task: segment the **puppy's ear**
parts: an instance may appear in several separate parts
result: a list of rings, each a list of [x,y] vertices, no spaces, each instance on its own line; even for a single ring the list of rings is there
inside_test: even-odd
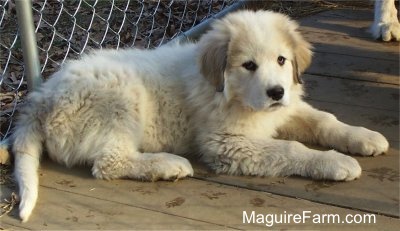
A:
[[[214,28],[214,29],[209,32],[202,37],[199,43],[199,64],[200,70],[203,75],[209,82],[215,86],[217,92],[223,92],[224,88],[224,73],[227,63],[227,53],[229,40],[227,34]]]
[[[300,84],[304,83],[303,82],[301,78],[300,79],[300,75],[297,62],[296,57],[295,57],[293,61],[292,59],[293,76],[294,82]]]
[[[302,83],[302,81],[300,77],[303,72],[308,68],[311,63],[312,55],[312,50],[311,52],[312,47],[310,43],[309,43],[303,38],[301,34],[297,29],[297,25],[296,23],[296,27],[292,34],[293,35],[294,43],[294,59],[292,60],[293,70],[293,76],[296,83]]]

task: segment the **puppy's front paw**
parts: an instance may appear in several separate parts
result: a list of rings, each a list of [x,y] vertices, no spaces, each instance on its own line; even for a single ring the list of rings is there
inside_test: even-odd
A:
[[[313,159],[308,167],[309,175],[314,179],[323,179],[339,181],[349,181],[354,180],[360,177],[362,170],[357,160],[349,156],[340,153],[332,150],[319,155]]]
[[[386,138],[381,134],[377,132],[369,130],[365,128],[361,127],[351,127],[348,132],[347,151],[352,154],[357,154],[365,156],[374,156],[386,153],[389,147],[389,144]]]
[[[155,174],[154,178],[158,179],[169,180],[175,180],[189,176],[193,176],[194,171],[189,161],[186,159],[182,157],[167,153],[163,153],[159,155],[162,156],[162,160],[158,162],[157,167],[155,170]]]

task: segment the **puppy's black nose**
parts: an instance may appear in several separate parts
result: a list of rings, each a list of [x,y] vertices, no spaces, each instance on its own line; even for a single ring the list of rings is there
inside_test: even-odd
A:
[[[276,101],[280,100],[283,96],[284,94],[284,90],[281,86],[277,86],[267,90],[267,93],[268,97],[269,97]]]

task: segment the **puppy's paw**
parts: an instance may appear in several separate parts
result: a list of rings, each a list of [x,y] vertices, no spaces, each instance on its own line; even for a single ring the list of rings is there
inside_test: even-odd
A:
[[[154,173],[153,179],[174,180],[175,180],[189,176],[193,176],[194,171],[189,161],[185,158],[175,155],[167,153],[160,153],[161,160],[157,162],[157,166],[154,170],[155,175]]]
[[[389,147],[389,144],[386,138],[381,134],[377,132],[369,130],[365,128],[361,127],[350,127],[348,132],[347,145],[346,147],[348,152],[352,154],[356,154],[364,156],[374,156],[386,153]]]
[[[384,41],[389,41],[393,40],[400,41],[400,23],[396,20],[391,21],[387,22],[375,23],[371,26],[370,30],[374,38],[377,39],[381,38]]]
[[[354,180],[360,177],[362,170],[357,160],[349,156],[340,153],[332,150],[319,155],[314,159],[313,159],[308,167],[308,171],[310,176],[314,179],[323,179],[339,181],[349,181]]]

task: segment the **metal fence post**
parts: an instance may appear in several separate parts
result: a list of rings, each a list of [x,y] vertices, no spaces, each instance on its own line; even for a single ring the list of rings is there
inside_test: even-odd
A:
[[[40,65],[38,55],[36,39],[34,28],[34,24],[32,12],[32,4],[31,0],[15,0],[17,14],[19,31],[23,53],[23,58],[25,67],[24,69],[29,91],[31,91],[36,88],[40,85],[42,81],[40,69]]]

